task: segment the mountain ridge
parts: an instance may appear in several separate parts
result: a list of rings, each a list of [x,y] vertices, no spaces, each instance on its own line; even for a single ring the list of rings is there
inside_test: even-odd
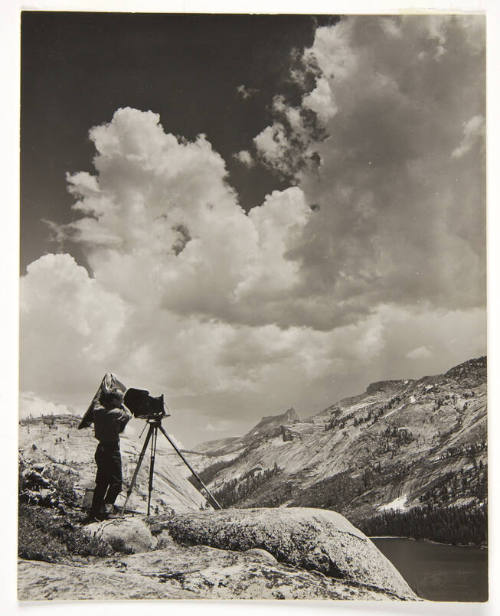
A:
[[[370,383],[362,394],[342,399],[311,417],[280,423],[281,413],[268,420],[271,429],[254,435],[249,441],[243,437],[232,441],[231,448],[200,453],[196,461],[209,485],[226,506],[250,507],[261,506],[310,506],[334,509],[355,522],[361,522],[391,511],[402,513],[431,506],[444,509],[452,507],[485,508],[487,475],[486,430],[487,408],[487,360],[484,356],[466,361],[441,374],[413,379],[394,379]]]
[[[209,441],[188,452],[189,461],[225,507],[317,507],[337,511],[362,528],[373,519],[391,515],[424,516],[426,507],[432,507],[433,512],[464,508],[484,519],[487,502],[487,358],[480,357],[461,363],[442,374],[413,379],[394,379],[370,383],[363,393],[339,400],[313,416],[301,419],[294,409],[264,417],[242,436]],[[19,443],[23,456],[34,463],[54,465],[70,472],[80,495],[93,486],[95,440],[90,430],[76,431],[77,416],[61,415],[20,420]],[[191,511],[206,507],[205,499],[190,482],[189,472],[175,453],[167,448],[156,457],[153,499],[153,511]],[[121,439],[125,484],[129,481],[138,457],[140,444],[125,432]],[[144,463],[130,505],[141,510],[145,507],[148,464]]]

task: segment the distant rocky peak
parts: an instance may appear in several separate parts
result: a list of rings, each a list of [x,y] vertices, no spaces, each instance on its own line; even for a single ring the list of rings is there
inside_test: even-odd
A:
[[[298,414],[294,408],[290,407],[281,417],[286,421],[296,421],[300,420],[300,418]]]
[[[265,416],[244,436],[250,437],[267,432],[270,430],[280,426],[284,424],[288,424],[295,421],[299,421],[300,419],[295,409],[292,406],[283,413],[277,415]]]

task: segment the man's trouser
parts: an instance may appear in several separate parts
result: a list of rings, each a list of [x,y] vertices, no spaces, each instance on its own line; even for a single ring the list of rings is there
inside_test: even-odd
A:
[[[90,515],[98,515],[104,513],[104,504],[113,504],[121,490],[122,486],[122,476],[121,459],[119,441],[114,442],[100,442],[97,447],[95,455],[95,460],[97,464],[96,483],[90,513]]]

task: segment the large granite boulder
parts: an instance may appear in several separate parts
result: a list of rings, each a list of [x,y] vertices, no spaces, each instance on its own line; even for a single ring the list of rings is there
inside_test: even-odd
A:
[[[83,528],[88,534],[109,544],[115,551],[127,554],[146,552],[153,549],[157,546],[157,539],[153,537],[149,528],[141,518],[119,518],[91,524]]]
[[[239,510],[235,509],[175,515],[164,521],[163,526],[175,541],[189,545],[205,545],[218,548],[242,551],[257,548],[265,550],[276,558],[278,562],[304,569],[317,571],[329,577],[370,587],[375,587],[403,598],[415,598],[414,593],[394,566],[361,531],[356,528],[344,517],[336,512],[310,508],[261,508]]]

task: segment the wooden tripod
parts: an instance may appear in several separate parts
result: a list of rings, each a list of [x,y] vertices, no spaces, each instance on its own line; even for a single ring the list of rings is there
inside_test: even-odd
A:
[[[195,478],[201,486],[200,493],[204,490],[206,499],[217,509],[223,509],[204,483],[196,471],[194,470],[163,427],[161,423],[161,417],[154,417],[147,420],[149,427],[133,476],[127,491],[126,499],[122,508],[122,516],[124,513],[130,496],[132,492],[149,443],[151,442],[150,453],[150,462],[148,487],[147,516],[150,515],[151,498],[153,489],[154,469],[157,445],[157,436],[159,431],[163,434]]]

